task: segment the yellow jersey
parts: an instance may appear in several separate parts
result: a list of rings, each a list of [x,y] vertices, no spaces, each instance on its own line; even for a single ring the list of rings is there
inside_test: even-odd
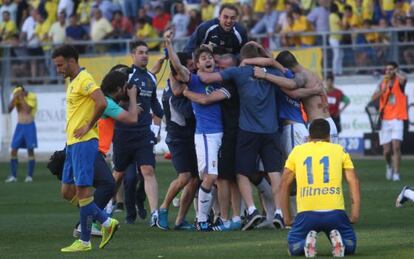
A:
[[[37,111],[37,97],[35,93],[29,92],[24,98],[29,107],[31,107],[31,111],[30,113],[33,118],[34,118]]]
[[[1,40],[10,40],[12,35],[18,33],[18,30],[16,25],[14,21],[10,20],[9,21],[0,23],[0,36],[4,38]]]
[[[309,142],[295,147],[290,154],[286,162],[285,167],[293,172],[295,175],[297,186],[297,193],[296,197],[298,213],[305,211],[336,210],[345,210],[342,183],[343,169],[353,169],[354,167],[349,154],[344,151],[343,147],[338,144],[327,142],[319,141],[317,142]]]
[[[95,82],[92,76],[85,70],[81,70],[79,73],[69,84],[66,91],[66,111],[67,123],[66,127],[67,141],[67,145],[69,145],[81,142],[87,141],[94,138],[98,139],[98,130],[96,125],[81,138],[74,138],[74,131],[86,125],[86,123],[90,122],[93,116],[95,107],[95,103],[90,96],[95,90],[99,89],[99,87]]]

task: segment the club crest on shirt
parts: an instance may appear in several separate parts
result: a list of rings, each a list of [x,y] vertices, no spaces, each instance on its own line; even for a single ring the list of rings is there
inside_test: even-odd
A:
[[[205,85],[205,90],[206,94],[210,94],[216,89],[212,86],[208,85],[206,87]]]

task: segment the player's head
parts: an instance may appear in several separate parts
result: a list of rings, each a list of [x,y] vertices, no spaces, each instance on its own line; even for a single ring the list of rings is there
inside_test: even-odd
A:
[[[334,76],[332,72],[329,72],[327,75],[326,80],[326,84],[328,88],[332,88],[333,86],[334,80]]]
[[[300,64],[298,62],[296,59],[296,57],[289,51],[285,50],[283,51],[282,51],[277,55],[276,60],[278,62],[283,66],[287,68],[291,69]]]
[[[24,93],[22,94],[26,93],[26,90],[25,89],[22,85],[18,84],[20,85],[16,85],[13,90],[12,93],[14,95],[16,95],[18,93]]]
[[[330,139],[330,126],[328,122],[324,119],[316,119],[312,121],[309,128],[310,140],[325,140],[329,141]]]
[[[79,72],[79,68],[78,61],[79,55],[77,50],[74,46],[70,45],[62,45],[53,50],[52,57],[54,63],[56,67],[57,73],[64,76],[65,78],[68,77],[74,77]]]
[[[122,64],[118,64],[114,66],[110,69],[109,73],[110,72],[114,71],[118,71],[123,73],[127,75],[128,76],[133,73],[133,69],[130,67],[126,65]]]
[[[398,65],[397,63],[393,61],[388,61],[390,62],[387,62],[385,69],[385,76],[389,76],[387,77],[392,78],[395,76],[396,70],[397,68],[398,70]]]
[[[221,55],[218,60],[218,67],[222,70],[230,67],[237,66],[238,66],[239,62],[239,61],[236,55],[232,54],[223,54],[225,55]]]
[[[240,52],[240,56],[241,60],[247,59],[250,58],[260,57],[260,54],[259,49],[255,44],[248,42],[241,48]]]
[[[213,53],[211,49],[207,47],[202,46],[194,51],[194,59],[197,69],[201,71],[202,72],[213,72],[215,67],[215,61],[213,55]]]
[[[181,65],[185,66],[190,72],[195,72],[196,69],[195,68],[194,62],[191,55],[187,53],[183,52],[178,52],[176,53],[179,59]],[[181,79],[172,65],[171,61],[170,64],[170,66],[171,74],[178,80],[182,81],[182,79]]]
[[[238,11],[237,7],[231,4],[224,4],[220,6],[219,15],[219,21],[220,27],[221,27],[226,31],[230,31],[236,23],[238,15]]]
[[[128,75],[120,71],[116,70],[112,71],[111,71],[102,79],[101,89],[105,95],[110,97],[117,101],[124,99],[125,96],[128,79]]]
[[[137,41],[132,43],[131,42],[130,50],[131,48],[131,53],[134,65],[140,68],[146,68],[149,59],[149,55],[148,51],[149,51],[148,47],[146,43],[142,41]]]

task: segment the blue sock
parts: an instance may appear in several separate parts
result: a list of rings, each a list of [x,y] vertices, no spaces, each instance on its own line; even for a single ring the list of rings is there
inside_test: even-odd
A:
[[[11,175],[15,177],[17,176],[18,160],[17,158],[12,158],[10,159],[11,171]]]
[[[35,161],[34,157],[29,157],[28,164],[28,176],[33,177],[33,174],[35,165]]]
[[[91,230],[92,221],[95,219],[101,223],[105,222],[108,218],[108,216],[100,209],[97,206],[93,201],[93,197],[88,197],[90,198],[81,199],[79,200],[80,210],[81,235],[80,239],[83,241],[87,242],[90,240]]]

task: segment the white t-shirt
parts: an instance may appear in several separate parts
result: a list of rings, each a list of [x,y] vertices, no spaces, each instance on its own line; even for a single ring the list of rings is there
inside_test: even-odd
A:
[[[188,16],[184,14],[178,13],[174,15],[172,20],[172,24],[174,24],[175,28],[175,37],[183,37],[187,36],[188,32],[189,16]]]
[[[52,38],[52,43],[55,44],[60,44],[64,43],[66,32],[65,34],[66,27],[65,25],[61,26],[61,25],[59,22],[55,22],[51,27],[49,31],[48,36]]]
[[[68,17],[73,13],[74,5],[73,1],[71,0],[59,0],[58,8],[57,13],[58,17],[63,10],[65,12],[66,16],[67,17]]]
[[[34,34],[35,32],[36,22],[32,16],[29,16],[29,17],[25,19],[24,23],[23,23],[21,31],[25,33],[28,47],[32,47],[32,48],[40,46],[39,45],[39,40],[36,35],[35,37]],[[32,40],[32,36],[34,36]]]

